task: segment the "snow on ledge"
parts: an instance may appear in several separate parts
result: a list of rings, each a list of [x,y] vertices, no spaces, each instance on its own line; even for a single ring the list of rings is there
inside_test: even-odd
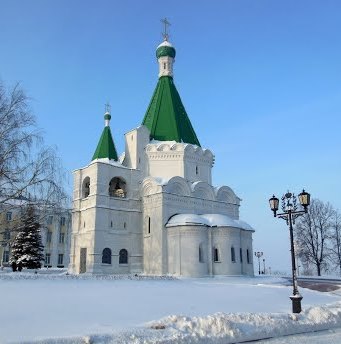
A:
[[[218,214],[204,214],[200,215],[194,214],[177,214],[170,218],[165,227],[170,227],[192,225],[198,225],[212,227],[234,227],[239,228],[250,231],[254,231],[254,229],[247,223],[241,220],[236,220],[226,215]]]

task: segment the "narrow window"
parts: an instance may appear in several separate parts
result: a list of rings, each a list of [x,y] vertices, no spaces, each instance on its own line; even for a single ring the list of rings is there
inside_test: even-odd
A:
[[[243,263],[243,257],[242,252],[242,248],[240,248],[240,262]]]
[[[47,224],[50,225],[53,223],[53,216],[48,216],[47,220]]]
[[[202,244],[200,244],[199,247],[199,261],[200,263],[204,263],[203,251]]]
[[[214,262],[219,262],[219,253],[218,248],[214,248],[213,255],[214,253]]]
[[[162,64],[164,65],[164,71],[166,68],[166,63]]]
[[[3,235],[3,240],[7,241],[10,240],[10,230],[8,229],[6,229]]]
[[[104,250],[103,248],[102,255],[102,264],[111,264],[111,249],[109,248],[105,248]]]
[[[58,254],[58,265],[63,265],[63,254]]]
[[[65,226],[65,225],[66,220],[65,217],[61,217],[60,221],[61,225],[61,226]]]
[[[12,212],[7,212],[6,215],[6,219],[7,221],[11,221],[12,219]]]
[[[125,249],[121,249],[119,253],[119,264],[128,264],[128,251]]]
[[[65,233],[61,232],[59,234],[59,243],[62,244],[64,243],[65,237]]]
[[[234,247],[231,247],[231,258],[232,262],[236,262],[235,255],[235,251]]]
[[[45,265],[50,265],[51,263],[51,254],[50,253],[46,253],[45,256]]]
[[[199,171],[198,166],[196,166],[196,175],[198,175]]]
[[[249,249],[247,249],[247,263],[250,264],[250,258],[249,253]]]
[[[48,231],[47,234],[46,242],[49,243],[51,243],[52,239],[52,232],[50,231]]]
[[[113,227],[113,221],[111,221],[110,226]]]
[[[126,222],[124,222],[124,229],[126,229]]]
[[[149,216],[148,218],[148,234],[152,233],[151,232],[151,220]]]
[[[8,263],[9,261],[9,251],[3,251],[3,263]]]
[[[86,224],[84,220],[83,226],[85,229]]]
[[[90,194],[90,178],[88,177],[86,177],[83,182],[83,198],[87,198]]]

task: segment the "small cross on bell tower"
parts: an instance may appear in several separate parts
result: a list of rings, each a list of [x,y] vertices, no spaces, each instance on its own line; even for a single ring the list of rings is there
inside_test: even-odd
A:
[[[164,25],[164,32],[163,30],[162,35],[164,39],[164,41],[168,41],[169,37],[168,28],[171,24],[170,23],[167,19],[168,18],[163,18],[165,19],[161,19],[161,21]]]

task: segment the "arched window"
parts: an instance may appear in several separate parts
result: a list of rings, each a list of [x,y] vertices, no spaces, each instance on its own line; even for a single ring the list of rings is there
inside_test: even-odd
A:
[[[121,249],[119,253],[119,264],[128,264],[128,251],[125,249]]]
[[[243,257],[242,252],[242,248],[240,248],[240,262],[243,263]]]
[[[213,250],[213,256],[214,262],[219,262],[219,253],[218,248],[215,247]]]
[[[83,182],[82,189],[83,198],[85,198],[89,196],[90,194],[90,179],[91,178],[88,177],[84,178]]]
[[[249,249],[247,249],[247,263],[250,264],[250,260]]]
[[[231,247],[231,260],[232,262],[236,262],[235,251],[234,247]]]
[[[105,248],[104,250],[103,248],[102,255],[102,264],[111,264],[111,249],[109,248]]]
[[[109,196],[112,197],[118,197],[125,198],[126,196],[126,185],[125,181],[118,177],[113,177],[115,178],[112,178],[109,184]]]
[[[199,261],[200,263],[204,263],[204,257],[203,246],[201,243],[199,246],[199,253],[198,251],[199,255]]]

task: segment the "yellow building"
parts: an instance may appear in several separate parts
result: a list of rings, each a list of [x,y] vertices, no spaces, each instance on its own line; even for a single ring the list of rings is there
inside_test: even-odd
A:
[[[41,230],[42,242],[44,246],[44,255],[45,259],[42,265],[46,267],[68,267],[69,261],[70,240],[71,226],[71,210],[67,209],[57,213],[49,213],[46,215],[41,217]],[[15,238],[20,221],[23,207],[28,200],[15,200],[15,201],[0,205],[0,250],[1,266],[9,266],[9,262],[11,253],[11,243]]]

